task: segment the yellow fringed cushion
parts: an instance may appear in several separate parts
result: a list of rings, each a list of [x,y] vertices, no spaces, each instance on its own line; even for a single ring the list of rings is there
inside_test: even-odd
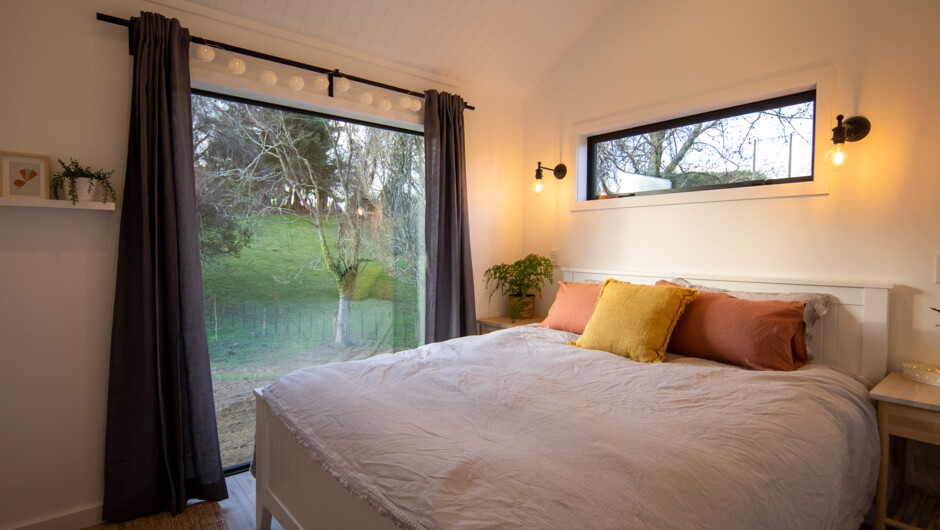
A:
[[[593,315],[588,322],[583,333],[579,339],[568,344],[582,348],[606,351],[642,362],[661,362],[664,358],[667,345],[677,322],[688,304],[698,296],[698,290],[671,286],[636,285],[608,278],[601,291]]]

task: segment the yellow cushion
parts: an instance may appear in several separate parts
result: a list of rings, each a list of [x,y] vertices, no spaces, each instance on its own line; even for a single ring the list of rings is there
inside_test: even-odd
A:
[[[588,349],[602,350],[643,362],[662,362],[671,335],[685,307],[697,297],[698,290],[669,286],[636,285],[608,278],[601,291],[593,315],[588,322],[582,335],[578,340],[568,344]]]

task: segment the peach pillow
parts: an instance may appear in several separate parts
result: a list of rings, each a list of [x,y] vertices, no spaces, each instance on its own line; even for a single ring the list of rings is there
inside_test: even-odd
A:
[[[700,291],[698,297],[686,307],[672,334],[667,348],[669,352],[743,366],[758,370],[771,370],[792,371],[806,364],[808,356],[806,346],[806,325],[804,321],[804,302],[771,300],[759,301],[740,299],[723,293]],[[661,279],[656,285],[677,285]]]
[[[540,327],[582,334],[587,324],[594,312],[598,297],[603,286],[603,284],[567,282],[561,281],[555,300],[549,310],[547,317],[540,323]]]

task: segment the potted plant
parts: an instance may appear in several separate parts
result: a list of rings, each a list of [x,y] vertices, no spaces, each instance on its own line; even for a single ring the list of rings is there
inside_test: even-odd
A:
[[[553,281],[553,266],[550,260],[543,256],[535,254],[529,255],[511,264],[501,264],[495,265],[486,270],[484,274],[485,284],[489,292],[489,300],[497,290],[509,297],[510,317],[513,322],[518,318],[532,318],[534,314],[534,303],[535,295],[530,292],[535,290],[541,297],[541,290],[543,283]]]
[[[102,203],[107,202],[109,197],[116,202],[116,194],[109,180],[113,170],[106,172],[102,170],[93,171],[89,168],[83,167],[75,160],[71,158],[69,164],[64,163],[61,159],[57,159],[63,169],[54,174],[50,183],[54,198],[59,199],[59,187],[64,187],[73,205],[80,201],[79,191],[84,190],[83,198],[92,196],[97,185],[102,189]],[[77,179],[87,179],[87,185],[82,182],[80,188]]]

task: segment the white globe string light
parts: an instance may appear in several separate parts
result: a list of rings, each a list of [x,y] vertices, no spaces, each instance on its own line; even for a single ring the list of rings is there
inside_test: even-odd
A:
[[[196,50],[196,54],[197,58],[204,62],[211,62],[215,59],[215,54],[214,50],[210,47],[205,45],[200,45]]]
[[[327,76],[321,74],[316,78],[315,83],[316,89],[319,91],[326,91],[329,86],[329,80]]]
[[[412,99],[408,96],[406,95],[401,97],[399,101],[399,105],[401,109],[406,110],[410,108],[412,104]]]
[[[288,86],[292,89],[296,91],[302,90],[305,84],[304,79],[298,75],[294,75],[289,78],[288,82]]]
[[[359,97],[359,101],[364,104],[368,105],[372,103],[373,99],[373,97],[372,93],[367,91],[363,91],[360,95]]]
[[[334,80],[335,88],[341,92],[346,93],[350,88],[350,83],[347,78],[339,77]]]
[[[268,86],[272,86],[276,85],[277,81],[277,76],[274,72],[269,70],[264,70],[261,75],[261,80],[264,84]]]
[[[228,68],[232,73],[236,75],[240,75],[244,73],[246,69],[245,62],[237,58],[233,58],[228,61]]]
[[[414,98],[412,101],[411,106],[411,110],[416,112],[421,110],[422,106],[422,104],[420,98]]]
[[[391,101],[387,98],[382,98],[382,99],[379,104],[379,107],[384,111],[389,111],[391,108]]]

